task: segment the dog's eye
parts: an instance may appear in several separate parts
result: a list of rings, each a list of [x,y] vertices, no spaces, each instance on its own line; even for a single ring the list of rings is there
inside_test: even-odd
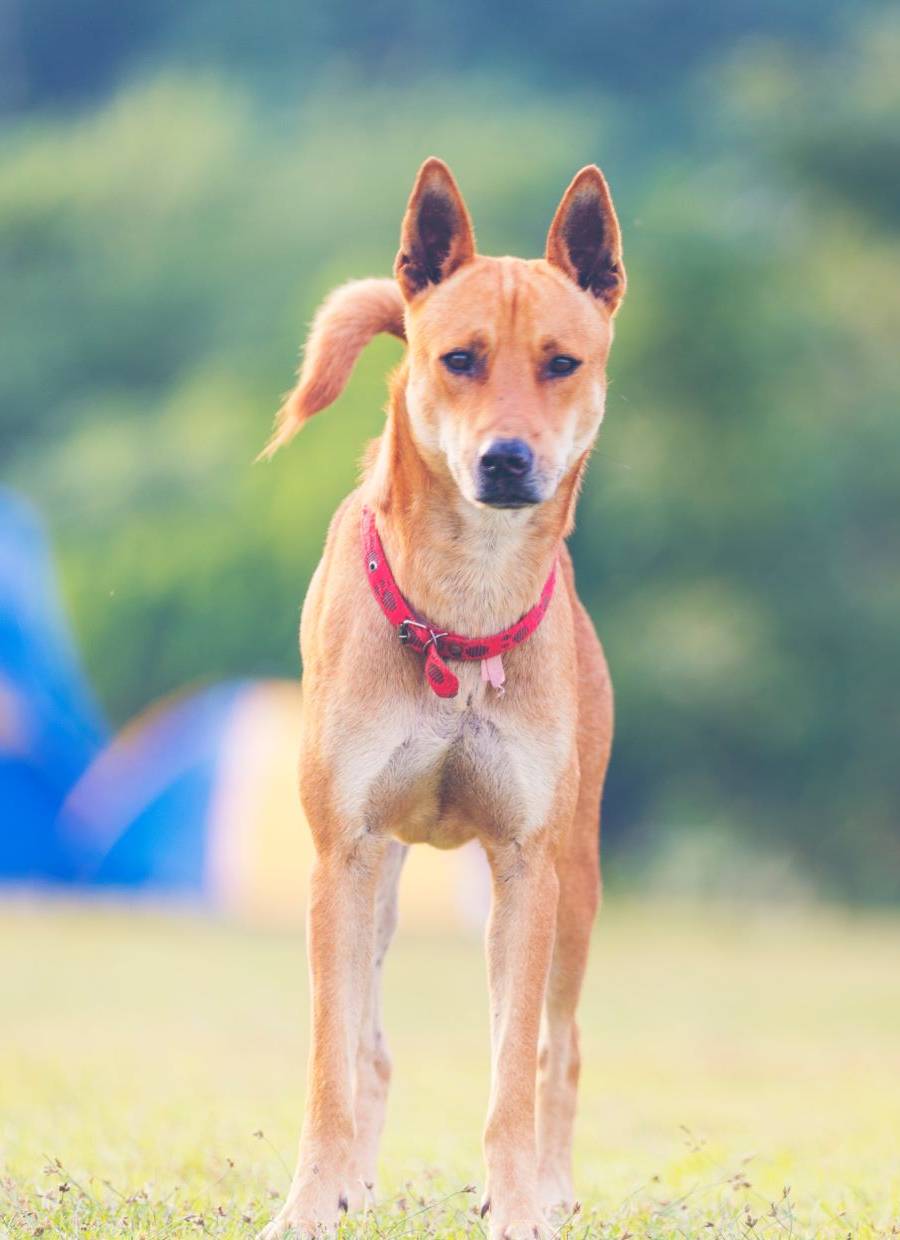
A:
[[[446,367],[452,372],[462,374],[471,372],[474,366],[474,356],[472,352],[465,350],[455,350],[443,355],[442,360]]]
[[[581,365],[581,361],[570,356],[566,355],[558,355],[550,359],[547,365],[547,372],[552,376],[564,376],[572,373]]]

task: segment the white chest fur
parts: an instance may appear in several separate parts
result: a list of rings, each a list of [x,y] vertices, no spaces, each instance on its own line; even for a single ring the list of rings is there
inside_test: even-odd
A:
[[[562,717],[525,724],[519,712],[505,712],[503,702],[481,683],[478,664],[455,667],[462,671],[460,697],[445,702],[437,698],[424,686],[422,694],[411,701],[389,703],[361,715],[341,737],[329,737],[334,785],[340,810],[349,830],[383,831],[407,842],[427,842],[439,847],[453,847],[478,834],[519,840],[545,824],[574,743],[574,720]]]

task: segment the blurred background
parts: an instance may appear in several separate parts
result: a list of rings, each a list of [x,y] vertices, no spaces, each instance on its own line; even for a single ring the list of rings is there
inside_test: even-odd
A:
[[[581,589],[605,644],[617,693],[617,734],[603,816],[607,894],[581,1007],[584,1066],[576,1151],[581,1237],[705,1235],[880,1240],[900,1231],[896,1088],[900,1058],[900,572],[900,13],[884,0],[641,0],[529,4],[387,0],[0,0],[0,1022],[0,1231],[5,1236],[253,1236],[285,1193],[301,1113],[308,1013],[300,928],[310,851],[293,784],[302,706],[296,636],[300,606],[335,506],[353,484],[364,444],[382,428],[386,373],[402,354],[395,340],[373,342],[344,395],[269,466],[255,466],[317,302],[340,280],[391,272],[405,202],[420,160],[437,153],[455,169],[485,253],[541,254],[551,216],[574,171],[593,160],[608,174],[623,227],[629,288],[612,353],[609,406],[571,540]],[[476,854],[413,849],[401,890],[401,928],[385,974],[386,1027],[396,1062],[384,1157],[382,1234],[432,1234],[478,1234],[479,1134],[488,1087],[487,1015],[478,936],[486,896]]]
[[[291,771],[300,711],[296,635],[299,608],[335,505],[352,485],[364,443],[381,429],[386,370],[401,356],[397,342],[377,341],[364,356],[346,394],[269,467],[254,466],[316,303],[339,280],[391,271],[403,208],[419,161],[432,152],[450,161],[470,206],[483,252],[538,255],[561,191],[579,166],[596,160],[608,175],[622,222],[630,284],[613,353],[608,411],[571,541],[581,589],[607,649],[618,697],[617,737],[603,820],[607,881],[643,890],[886,903],[900,899],[900,693],[900,509],[900,237],[900,18],[891,4],[818,0],[695,5],[656,0],[565,7],[389,0],[247,5],[237,0],[3,0],[0,10],[0,249],[4,293],[0,337],[0,874],[12,881],[96,882],[202,892],[252,908],[294,907],[304,866],[298,826]]]

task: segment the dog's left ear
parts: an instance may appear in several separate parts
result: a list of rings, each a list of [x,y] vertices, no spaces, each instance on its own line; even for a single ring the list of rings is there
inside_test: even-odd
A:
[[[588,165],[577,174],[568,188],[558,208],[548,234],[546,249],[546,260],[562,270],[581,287],[603,302],[611,313],[615,313],[625,292],[626,280],[622,259],[620,230],[606,181],[598,166]]]
[[[394,273],[408,302],[429,285],[438,284],[475,255],[474,233],[466,206],[450,170],[442,160],[431,156],[421,166],[408,204],[401,231],[401,242],[394,266]]]

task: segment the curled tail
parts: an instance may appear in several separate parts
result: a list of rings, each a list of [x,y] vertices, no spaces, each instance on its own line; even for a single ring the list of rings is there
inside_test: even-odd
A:
[[[404,303],[398,284],[391,278],[368,278],[349,282],[331,292],[315,314],[307,340],[296,386],[289,394],[278,412],[272,436],[258,459],[270,459],[279,448],[288,442],[310,416],[334,402],[346,385],[360,352],[375,335],[384,331],[405,340]]]

